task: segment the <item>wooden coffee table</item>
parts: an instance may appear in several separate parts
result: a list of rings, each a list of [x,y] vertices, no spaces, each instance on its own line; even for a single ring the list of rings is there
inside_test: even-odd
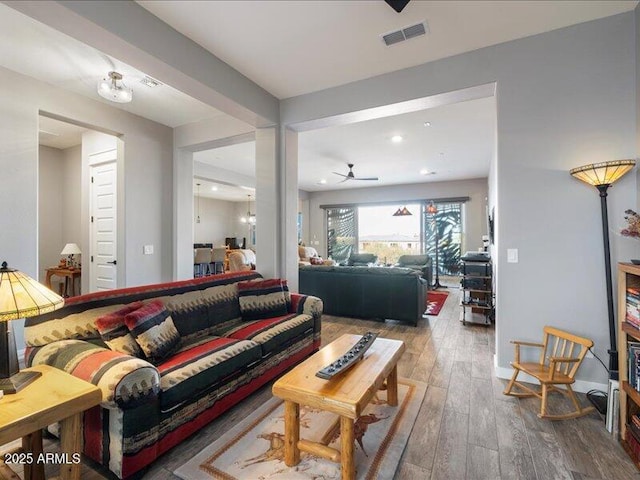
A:
[[[377,338],[359,362],[349,370],[328,380],[324,380],[315,376],[316,372],[344,354],[360,339],[361,335],[345,334],[322,349],[275,382],[272,389],[274,395],[284,400],[285,414],[285,465],[290,466],[298,465],[301,450],[341,464],[342,480],[351,480],[355,478],[354,440],[354,423],[377,392],[386,381],[388,405],[398,406],[397,379],[397,364],[405,349],[403,341]],[[300,439],[299,409],[301,404],[334,413],[339,416],[336,422],[340,423],[341,451],[328,446],[330,436],[326,435],[321,443]],[[334,430],[334,423],[328,431]]]

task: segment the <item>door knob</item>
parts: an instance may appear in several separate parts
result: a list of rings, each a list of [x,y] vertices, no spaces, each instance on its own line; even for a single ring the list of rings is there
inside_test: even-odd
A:
[[[114,261],[109,261],[105,263],[116,265],[117,265],[117,260],[112,260]]]

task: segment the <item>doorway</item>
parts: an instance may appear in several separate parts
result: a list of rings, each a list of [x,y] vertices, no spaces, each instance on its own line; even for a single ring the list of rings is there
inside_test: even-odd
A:
[[[108,272],[103,268],[95,268],[91,261],[98,250],[105,261],[117,262],[115,256],[118,249],[116,239],[117,213],[117,167],[120,148],[118,137],[42,112],[39,117],[38,202],[38,229],[39,233],[38,262],[38,279],[44,284],[48,283],[55,292],[64,293],[65,277],[52,272],[55,267],[59,267],[67,257],[61,253],[68,245],[75,244],[80,252],[73,255],[74,288],[67,293],[75,295],[112,288],[120,284],[115,262]],[[104,241],[107,226],[113,236],[113,241]],[[111,173],[98,171],[98,167],[108,165]],[[105,216],[106,204],[111,204],[109,220]],[[113,258],[107,258],[102,254],[108,250],[113,252]],[[103,212],[95,214],[94,206]],[[106,189],[112,190],[112,194],[105,194]]]

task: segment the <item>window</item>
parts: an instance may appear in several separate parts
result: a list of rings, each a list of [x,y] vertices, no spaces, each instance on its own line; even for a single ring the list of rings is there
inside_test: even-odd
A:
[[[329,257],[338,262],[343,262],[347,260],[352,252],[356,252],[357,240],[357,219],[356,208],[352,207],[340,207],[338,208],[327,208],[326,212],[327,218],[327,253]]]

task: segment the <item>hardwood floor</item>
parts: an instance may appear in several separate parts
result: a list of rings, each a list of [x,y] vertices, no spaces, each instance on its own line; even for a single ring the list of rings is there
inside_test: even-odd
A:
[[[462,325],[459,321],[458,290],[452,288],[444,308],[437,317],[422,318],[417,328],[392,321],[380,322],[329,316],[323,316],[323,345],[345,333],[363,333],[369,330],[379,331],[381,336],[405,340],[407,349],[399,365],[399,375],[428,383],[428,389],[415,425],[394,480],[439,479],[530,479],[547,480],[640,479],[640,475],[620,446],[605,429],[604,420],[597,412],[579,419],[554,422],[537,418],[538,399],[518,399],[501,394],[507,382],[495,378],[493,370],[494,328],[480,325]],[[178,479],[171,472],[214,440],[271,396],[269,384],[156,461],[141,477],[145,479]],[[83,465],[82,478],[88,480],[113,477],[94,465]],[[566,406],[564,397],[555,394],[550,407],[556,409]],[[48,441],[46,449],[56,449],[55,441]],[[585,396],[580,394],[580,401],[587,405]]]

